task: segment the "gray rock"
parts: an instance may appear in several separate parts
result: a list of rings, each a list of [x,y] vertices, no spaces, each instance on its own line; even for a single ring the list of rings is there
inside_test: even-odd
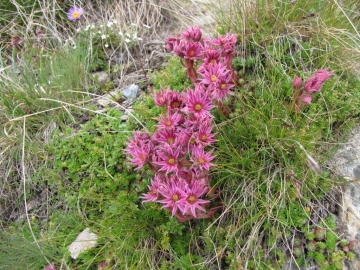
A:
[[[140,94],[140,90],[138,85],[132,84],[121,90],[121,92],[122,96],[129,100],[133,100],[137,98]]]
[[[338,150],[333,159],[331,163],[333,168],[340,174],[349,180],[360,180],[360,126],[358,126],[352,133],[347,143],[346,143]]]
[[[97,245],[97,240],[98,238],[96,234],[92,233],[91,233],[89,228],[87,228],[81,232],[77,237],[74,242],[72,242],[68,248],[70,254],[73,259],[77,259],[79,255],[85,251],[94,247]]]
[[[357,239],[360,243],[360,165],[360,126],[358,126],[351,134],[347,142],[336,153],[330,163],[333,169],[339,174],[351,182],[345,186],[342,198],[342,204],[340,216],[341,223],[345,224],[348,234],[351,239]],[[355,270],[360,269],[359,249],[358,247],[353,251],[357,255],[355,259],[351,261],[346,261],[344,269],[351,270]]]
[[[127,115],[122,115],[120,118],[120,120],[124,122],[128,120],[129,116]]]

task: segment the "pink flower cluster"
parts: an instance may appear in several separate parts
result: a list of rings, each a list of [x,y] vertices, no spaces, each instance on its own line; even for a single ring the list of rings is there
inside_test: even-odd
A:
[[[163,208],[168,210],[181,221],[213,215],[213,211],[205,212],[204,207],[209,205],[211,201],[200,198],[207,193],[208,198],[214,196],[210,191],[209,184],[210,179],[208,173],[211,167],[216,165],[211,162],[216,157],[212,155],[212,150],[206,152],[205,148],[215,142],[212,124],[213,115],[209,111],[214,107],[208,94],[199,85],[194,89],[189,89],[183,93],[176,92],[169,89],[161,89],[161,92],[154,95],[155,104],[165,108],[166,114],[159,117],[157,129],[151,137],[148,133],[135,132],[125,152],[130,156],[130,162],[138,170],[147,164],[155,174],[147,193],[142,196],[143,202],[157,202],[163,204]]]
[[[311,103],[312,99],[312,94],[316,93],[321,91],[321,88],[325,81],[333,75],[333,73],[328,71],[327,69],[323,69],[319,70],[303,84],[302,80],[297,76],[296,75],[292,83],[293,87],[293,97],[295,101],[295,105],[296,105],[298,109],[302,110],[307,105]]]
[[[216,211],[220,210],[222,206],[215,206],[209,210],[210,200],[217,197],[215,189],[210,188],[210,180],[209,171],[211,167],[216,166],[212,162],[215,157],[212,150],[208,150],[215,141],[212,123],[213,116],[210,109],[214,109],[213,100],[222,105],[222,100],[227,98],[227,94],[232,94],[230,89],[235,86],[232,82],[233,72],[231,65],[236,40],[236,36],[228,34],[215,39],[203,39],[202,34],[199,27],[192,27],[182,33],[180,37],[168,37],[166,48],[172,51],[185,61],[188,74],[194,84],[194,89],[189,89],[181,93],[168,89],[160,89],[160,92],[154,94],[154,101],[157,106],[164,108],[165,113],[159,117],[157,129],[151,137],[148,133],[135,132],[124,152],[130,156],[130,163],[138,170],[147,165],[156,174],[148,187],[149,191],[141,196],[144,202],[156,202],[163,204],[162,208],[169,210],[178,220],[182,222],[190,219],[212,217]],[[194,67],[195,61],[203,61],[196,71]]]
[[[194,26],[181,33],[180,37],[168,37],[165,48],[181,58],[182,64],[186,67],[188,76],[194,84],[201,83],[207,86],[209,92],[212,98],[219,101],[226,97],[226,94],[231,94],[230,90],[239,79],[232,68],[232,60],[235,53],[235,46],[237,39],[236,35],[232,35],[229,33],[224,36],[220,36],[217,38],[202,38],[202,34],[199,27]],[[201,60],[202,64],[195,71],[195,64],[197,60]],[[199,74],[203,78],[198,78]]]

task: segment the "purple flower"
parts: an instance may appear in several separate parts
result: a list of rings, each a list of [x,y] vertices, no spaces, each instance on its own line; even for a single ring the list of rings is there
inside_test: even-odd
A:
[[[81,17],[84,11],[82,8],[74,6],[75,7],[70,8],[67,14],[68,19],[73,21],[80,20]]]

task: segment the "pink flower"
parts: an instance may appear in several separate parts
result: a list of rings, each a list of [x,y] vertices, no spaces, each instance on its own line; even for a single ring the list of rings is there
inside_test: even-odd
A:
[[[201,40],[202,34],[199,26],[193,26],[189,28],[188,29],[181,33],[182,38],[190,40],[197,42]]]
[[[178,44],[180,40],[178,37],[168,37],[166,41],[167,45],[166,43],[165,48],[168,51],[173,51],[175,46],[177,45],[175,44]]]
[[[220,102],[222,102],[223,99],[227,100],[227,95],[232,95],[234,94],[230,89],[234,87],[235,85],[230,83],[231,79],[231,74],[229,74],[225,77],[221,77],[217,82],[212,90],[211,94],[213,98]]]
[[[185,43],[184,52],[183,50],[184,58],[187,59],[191,59],[195,60],[196,59],[200,59],[201,57],[202,50],[200,44],[196,42],[188,41]]]
[[[75,7],[70,8],[67,14],[68,19],[73,21],[80,20],[81,17],[84,11],[82,8],[74,6]]]
[[[328,72],[327,69],[321,69],[323,70],[318,70],[312,77],[307,80],[304,87],[305,91],[309,92],[310,93],[316,92],[320,92],[321,88],[323,84],[327,79],[333,75],[333,73],[332,72]]]
[[[225,79],[223,78],[228,78],[229,71],[226,66],[220,63],[216,63],[211,65],[210,64],[202,65],[198,70],[198,71],[202,77],[203,78],[199,80],[204,84],[209,85],[211,91],[212,90],[216,87],[215,86],[219,81]]]
[[[161,124],[157,125],[157,126],[162,129],[172,129],[176,127],[182,119],[182,117],[179,113],[175,112],[174,114],[171,114],[171,112],[168,112],[166,117],[162,115],[160,116],[159,123]]]
[[[301,97],[301,100],[306,104],[310,104],[312,100],[312,99],[311,95],[307,94],[303,94]]]
[[[157,130],[154,135],[155,138],[157,142],[161,142],[165,143],[169,145],[173,145],[175,142],[177,138],[177,134],[175,133],[175,129],[173,128],[169,129],[167,129]]]
[[[180,57],[180,58],[184,58],[186,49],[187,41],[188,40],[180,40],[179,42],[175,43],[174,42],[173,50],[174,54]]]
[[[164,199],[158,201],[159,203],[166,204],[161,208],[165,208],[167,209],[171,212],[173,217],[174,216],[179,208],[180,211],[183,207],[182,206],[183,202],[182,200],[186,195],[182,189],[178,187],[175,183],[171,182],[173,183],[169,183],[162,185],[162,186],[159,190],[159,191],[164,198]]]
[[[161,88],[160,91],[160,93],[156,92],[153,94],[154,102],[157,106],[161,107],[166,105],[167,103],[167,93],[171,91],[169,87],[165,90]]]
[[[196,148],[194,149],[193,150],[193,159],[194,163],[193,166],[197,166],[201,168],[199,169],[209,170],[211,166],[216,166],[215,164],[209,163],[216,157],[211,155],[213,151],[212,149],[210,152],[206,153],[205,152],[203,148]]]
[[[186,111],[192,113],[197,117],[204,118],[208,117],[213,118],[213,116],[210,112],[210,110],[216,106],[211,105],[212,101],[206,93],[201,93],[201,91],[197,90],[193,90],[189,89],[187,92],[186,97],[187,101],[186,106]]]
[[[155,161],[154,163],[159,166],[161,166],[159,170],[160,171],[166,171],[166,174],[173,172],[177,173],[178,169],[178,160],[181,149],[180,147],[174,148],[167,146],[169,147],[164,147],[164,151],[162,152],[159,151],[157,154],[159,159],[159,161]]]
[[[295,76],[293,81],[292,84],[294,89],[297,89],[301,87],[302,86],[302,82],[301,78],[300,78],[297,76]]]
[[[54,263],[50,264],[48,266],[44,266],[44,270],[56,270],[54,264]]]
[[[201,182],[196,182],[192,184],[191,188],[188,186],[186,187],[185,192],[186,196],[181,199],[179,205],[183,214],[192,214],[196,219],[196,210],[204,211],[205,213],[205,209],[200,205],[203,204],[207,204],[211,201],[207,200],[200,199],[200,197],[206,193],[209,187],[205,187]]]
[[[220,47],[222,52],[223,56],[228,55],[233,55],[235,52],[234,48],[237,40],[237,36],[235,34],[231,35],[232,34],[228,33],[224,36],[219,35],[219,36],[217,39],[213,38],[209,39],[205,39],[205,43],[207,46],[211,45]]]
[[[131,156],[130,163],[131,164],[138,167],[134,170],[138,170],[142,168],[148,161],[148,159],[153,150],[154,145],[153,144],[150,139],[150,135],[146,133],[134,132],[134,138],[129,138],[130,142],[128,144],[126,150],[125,148],[125,153]]]
[[[143,202],[154,202],[158,200],[159,193],[159,189],[164,181],[164,178],[158,175],[155,175],[154,179],[151,182],[151,186],[148,186],[149,192],[142,195],[140,198],[144,199]]]
[[[205,49],[205,57],[203,59],[203,65],[213,65],[220,62],[220,59],[221,51],[212,49]]]
[[[130,164],[131,164],[138,167],[135,168],[135,170],[138,170],[142,168],[148,161],[149,156],[149,152],[141,148],[134,148],[134,150],[130,153],[126,152],[129,154],[134,158],[130,159]]]
[[[168,105],[168,110],[177,110],[182,109],[185,105],[183,97],[177,92],[175,91],[170,91],[167,93]]]
[[[197,137],[196,139],[197,143],[203,146],[207,146],[215,142],[216,142],[216,140],[212,138],[217,134],[211,134],[211,132],[213,127],[211,126],[205,125],[201,125],[198,134],[197,132]]]

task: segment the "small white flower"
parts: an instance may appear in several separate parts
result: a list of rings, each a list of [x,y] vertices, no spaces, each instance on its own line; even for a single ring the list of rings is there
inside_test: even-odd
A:
[[[108,48],[110,46],[107,44],[108,43],[104,44],[105,48]]]
[[[143,25],[144,27],[150,29],[151,27],[151,26],[144,24]]]
[[[81,28],[78,28],[77,30],[76,28],[76,32],[80,32],[81,30]]]
[[[143,39],[139,37],[137,39],[138,41],[142,41]]]
[[[130,37],[132,36],[128,33],[125,33],[125,36]]]
[[[96,32],[99,34],[101,34],[101,31]]]
[[[106,39],[106,35],[104,33],[102,36],[101,34],[101,39]]]
[[[107,25],[107,27],[110,27],[108,28],[112,27],[113,23],[114,22],[108,22]]]
[[[103,28],[104,26],[105,25],[100,25],[100,28]]]
[[[90,29],[94,29],[95,27],[95,25],[93,23],[90,27]]]
[[[131,40],[127,38],[125,38],[125,42],[127,43],[131,42]]]
[[[117,20],[113,20],[113,23],[116,24],[117,24]]]
[[[120,31],[117,33],[121,36],[123,36],[124,35],[122,31]]]

